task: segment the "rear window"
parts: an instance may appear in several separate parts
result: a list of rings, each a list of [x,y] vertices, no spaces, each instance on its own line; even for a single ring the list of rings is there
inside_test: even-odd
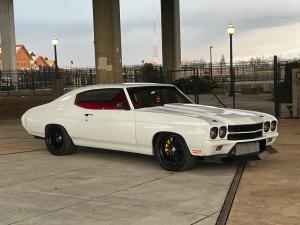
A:
[[[121,89],[100,89],[102,90],[97,89],[99,90],[94,90],[83,92],[77,95],[76,102],[107,102],[111,101],[119,94]]]
[[[80,93],[76,96],[75,105],[76,105],[82,108],[88,109],[101,110],[129,110],[130,108],[127,98],[123,89],[119,89],[117,88],[115,89],[102,89],[92,90]]]

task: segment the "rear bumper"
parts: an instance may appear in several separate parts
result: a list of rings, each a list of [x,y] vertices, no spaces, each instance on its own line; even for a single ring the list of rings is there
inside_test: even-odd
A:
[[[204,157],[204,158],[206,161],[215,162],[223,161],[225,159],[235,159],[254,160],[261,160],[273,154],[278,153],[278,152],[274,147],[270,146],[267,146],[262,149],[260,149],[260,151],[253,153],[242,155],[237,156],[235,153],[235,149],[233,148],[228,154],[224,154],[209,156]]]

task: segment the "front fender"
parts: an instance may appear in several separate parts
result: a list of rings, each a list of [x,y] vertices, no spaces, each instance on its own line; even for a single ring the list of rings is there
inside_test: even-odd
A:
[[[194,121],[182,122],[171,121],[159,122],[159,123],[143,121],[136,121],[136,140],[140,153],[144,154],[153,155],[153,140],[154,136],[158,133],[165,132],[169,132],[178,134],[183,137],[190,151],[194,150],[198,150],[202,149],[203,145],[209,138],[209,132],[210,128],[208,123],[202,120],[196,119]]]

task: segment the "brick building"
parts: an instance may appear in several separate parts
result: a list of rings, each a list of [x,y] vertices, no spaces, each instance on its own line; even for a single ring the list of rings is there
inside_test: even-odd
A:
[[[23,45],[16,45],[16,53],[17,65],[17,69],[21,70],[28,69],[34,69],[36,70],[46,68],[53,68],[54,66],[55,65],[51,63],[51,60],[49,60],[45,57],[41,56],[37,56],[33,53],[29,53],[25,46]],[[2,58],[1,47],[0,50],[0,69],[2,69]]]
[[[32,63],[33,63],[32,58],[27,50],[24,45],[16,45],[16,49],[17,67],[19,69],[23,69],[30,68]],[[0,48],[0,68],[2,68],[2,53]]]
[[[47,59],[45,56],[45,58],[42,56],[34,56],[36,55],[32,56],[32,57],[34,61],[35,69],[43,69],[48,68],[53,66],[49,65],[46,59]]]

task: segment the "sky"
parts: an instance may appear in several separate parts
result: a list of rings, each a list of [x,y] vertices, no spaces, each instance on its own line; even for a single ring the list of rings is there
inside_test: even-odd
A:
[[[253,0],[249,1],[233,0],[180,0],[181,18],[181,43],[183,60],[209,60],[209,47],[213,46],[212,53],[214,62],[219,62],[223,54],[228,61],[229,55],[229,38],[225,28],[232,22],[236,28],[233,45],[235,60],[244,60],[254,57],[263,57],[267,58],[275,54],[283,58],[300,58],[300,0]],[[93,41],[94,41],[93,29],[92,0],[14,0],[16,32],[16,39],[18,44],[23,44],[37,55],[43,55],[53,59],[53,47],[50,40],[54,37],[59,38],[58,55],[58,65],[63,66],[69,66],[72,60],[77,67],[91,67],[95,66]],[[122,47],[123,62],[126,65],[141,64],[142,60],[148,61],[152,60],[152,32],[153,4],[152,0],[120,0],[121,10]],[[154,0],[157,17],[157,28],[159,61],[161,62],[160,0]]]

